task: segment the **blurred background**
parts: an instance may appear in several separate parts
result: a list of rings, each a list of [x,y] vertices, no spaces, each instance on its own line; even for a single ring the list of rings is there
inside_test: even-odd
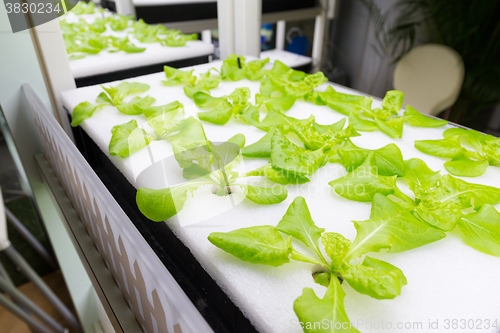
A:
[[[369,94],[382,98],[387,90],[394,89],[394,69],[401,58],[416,47],[431,43],[442,44],[456,51],[464,63],[464,76],[457,99],[451,107],[439,112],[439,116],[471,128],[499,136],[500,128],[500,1],[436,0],[350,0],[339,2],[336,16],[329,24],[329,38],[325,40],[325,56],[321,69],[330,80]],[[310,55],[314,31],[314,20],[295,22],[287,22],[286,28],[287,32],[286,49],[292,52],[306,51],[301,54]],[[263,25],[262,34],[264,42],[262,49],[273,48],[273,37],[267,39],[269,27]]]

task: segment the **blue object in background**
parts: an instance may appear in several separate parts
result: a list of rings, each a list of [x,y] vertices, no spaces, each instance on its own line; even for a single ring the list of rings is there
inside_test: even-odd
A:
[[[306,55],[307,51],[311,48],[311,44],[307,38],[306,36],[295,36],[291,41],[286,47],[287,51],[302,55]]]
[[[268,50],[272,48],[271,42],[273,37],[274,32],[273,29],[273,24],[263,24],[261,27],[261,50],[263,51]]]
[[[286,38],[288,43],[286,47],[287,51],[295,53],[301,55],[306,55],[306,54],[309,50],[311,48],[311,44],[308,39],[302,32],[299,28],[295,27],[288,31]],[[293,33],[296,32],[300,35],[294,36],[296,37],[291,38],[292,33]]]

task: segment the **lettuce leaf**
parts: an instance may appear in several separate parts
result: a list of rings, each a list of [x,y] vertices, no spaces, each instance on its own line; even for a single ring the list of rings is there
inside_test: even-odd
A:
[[[257,264],[262,264],[276,267],[289,262],[289,256],[292,250],[291,241],[291,237],[284,239],[276,228],[272,226],[259,226],[255,227],[243,228],[226,233],[216,232],[211,233],[208,237],[209,241],[216,246],[242,260]]]
[[[335,275],[332,273],[327,291],[322,299],[318,298],[312,288],[304,288],[301,296],[294,301],[294,310],[300,322],[304,324],[303,328],[305,333],[324,333],[331,332],[360,333],[351,323],[344,308],[344,299],[346,295]],[[315,325],[315,323],[324,323],[325,321],[328,325]],[[334,327],[340,327],[340,330]]]
[[[461,232],[461,237],[465,243],[480,252],[495,256],[500,257],[500,214],[492,205],[485,204],[478,212],[466,215],[459,220],[458,225]]]
[[[472,177],[476,177],[482,175],[487,169],[489,165],[496,166],[500,166],[500,139],[476,131],[459,128],[450,128],[443,133],[444,139],[415,141],[415,147],[424,153],[440,157],[453,159],[444,163],[446,170],[455,176]],[[476,150],[469,150],[462,144],[467,144]]]
[[[93,115],[95,111],[103,108],[106,104],[93,104],[87,101],[80,103],[75,107],[73,111],[72,116],[71,127],[75,127],[79,125],[85,120],[89,118]]]
[[[378,173],[379,169],[375,163],[375,153],[371,152],[362,164],[353,171],[341,178],[329,182],[329,185],[332,186],[337,194],[348,199],[357,201],[366,202],[372,201],[376,194],[392,195],[410,204],[414,204],[413,200],[400,191],[396,184],[397,175],[389,176],[383,176]]]
[[[406,278],[400,269],[386,262],[366,256],[361,264],[352,265],[344,264],[343,271],[343,277],[349,284],[355,290],[362,294],[368,295],[377,299],[392,299],[399,295],[400,295],[402,287],[407,284]]]
[[[448,124],[448,121],[429,117],[422,114],[410,106],[406,106],[406,109],[404,113],[404,122],[408,122],[411,126],[420,127],[439,127]]]
[[[288,140],[280,130],[276,130],[271,139],[271,164],[273,168],[301,177],[312,175],[320,166],[324,165],[326,155],[321,150],[311,151],[300,147]]]
[[[355,221],[354,223],[357,231],[357,235],[346,257],[349,258],[357,258],[366,253],[371,252],[377,252],[386,249],[391,253],[401,252],[413,249],[439,240],[445,237],[445,233],[417,219],[406,210],[380,193],[376,193],[373,197],[370,219],[365,221]]]
[[[108,100],[109,100],[116,106],[122,103],[124,98],[131,94],[141,93],[146,91],[150,89],[149,85],[143,83],[133,82],[128,82],[124,81],[114,87],[107,88],[103,86],[101,86],[106,92],[109,96]]]
[[[112,137],[109,146],[109,154],[113,156],[117,155],[124,159],[145,147],[156,138],[151,137],[145,130],[138,128],[136,120],[132,120],[124,124],[117,125],[112,128]]]

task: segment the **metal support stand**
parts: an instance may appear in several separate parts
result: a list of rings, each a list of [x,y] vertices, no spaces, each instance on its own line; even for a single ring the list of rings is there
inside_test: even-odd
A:
[[[0,278],[3,278],[8,285],[13,288],[15,288],[15,286],[2,263],[0,261]],[[20,304],[14,300],[14,303],[19,306],[22,310],[28,314],[30,314],[29,313],[28,309],[24,307]],[[32,332],[31,328],[30,327],[30,332]]]
[[[16,316],[28,324],[35,332],[44,333],[53,333],[46,328],[33,318],[25,312],[19,307],[2,294],[0,294],[0,304]]]
[[[5,207],[5,213],[8,221],[12,222],[11,223],[21,235],[37,252],[52,268],[57,269],[58,265],[53,257],[43,246],[29,231],[23,224],[10,210]]]
[[[64,318],[70,327],[78,331],[78,332],[82,332],[82,329],[78,321],[75,317],[63,303],[45,283],[38,275],[33,269],[15,249],[11,244],[10,246],[4,249],[3,251],[8,258],[19,268],[42,293],[53,305],[56,309]]]
[[[0,252],[4,253],[44,295],[50,301],[71,327],[80,332],[82,332],[81,326],[76,318],[62,302],[45,283],[19,253],[15,249],[9,241],[6,222],[7,215],[14,225],[34,248],[38,251],[49,255],[43,247],[14,215],[4,207],[2,195],[0,190]],[[36,331],[44,333],[49,331],[30,316],[30,312],[36,315],[57,332],[63,333],[68,331],[64,328],[16,289],[10,278],[2,265],[0,263],[0,290],[8,293],[19,306],[8,299],[2,294],[0,298],[0,303],[25,322]]]
[[[69,331],[61,325],[36,305],[28,298],[16,288],[3,276],[0,279],[0,291],[7,293],[19,307],[24,312],[29,315],[30,312],[38,317],[48,326],[56,332],[60,333],[64,333]]]

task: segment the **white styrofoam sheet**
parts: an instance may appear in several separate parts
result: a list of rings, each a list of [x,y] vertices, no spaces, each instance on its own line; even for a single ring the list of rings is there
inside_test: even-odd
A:
[[[270,63],[274,63],[274,61],[278,60],[282,62],[286,65],[290,67],[294,68],[306,65],[312,63],[312,58],[287,51],[283,50],[279,50],[273,49],[274,50],[262,51],[260,55],[260,59],[270,58]]]
[[[285,201],[277,205],[261,206],[245,200],[217,214],[209,214],[217,207],[228,207],[226,199],[212,195],[209,188],[201,188],[188,198],[180,219],[175,217],[166,222],[213,278],[257,328],[261,332],[297,333],[302,331],[293,310],[293,303],[305,287],[313,288],[319,297],[323,297],[326,289],[313,282],[311,265],[294,261],[277,268],[246,263],[213,246],[207,239],[208,234],[216,231],[225,232],[244,227],[263,225],[277,225],[295,196],[303,196],[306,200],[315,223],[330,232],[337,232],[354,241],[356,231],[351,221],[369,219],[371,204],[347,200],[337,195],[327,183],[346,174],[345,168],[338,164],[327,164],[313,175],[310,183],[288,187],[289,195]],[[345,307],[351,320],[361,332],[444,332],[471,332],[479,330],[461,329],[445,329],[446,321],[474,320],[475,323],[500,320],[500,258],[477,252],[463,243],[457,228],[441,241],[399,254],[375,253],[369,255],[387,261],[402,269],[408,281],[401,295],[392,300],[379,300],[357,293],[346,282],[342,285],[346,292]],[[445,173],[442,159],[424,154],[414,148],[414,140],[442,138],[443,131],[451,125],[440,128],[418,128],[405,125],[403,139],[394,140],[380,132],[362,132],[362,136],[351,139],[355,144],[366,148],[375,149],[394,142],[399,146],[405,159],[418,158],[425,160],[430,168]],[[140,127],[150,131],[143,117],[122,115],[113,107],[109,106],[97,112],[81,125],[107,156],[112,126],[136,119]],[[173,152],[168,142],[151,142],[150,150],[144,149],[128,158],[109,157],[135,187],[149,185],[161,175],[151,175],[150,179],[136,180],[137,174],[151,164],[150,151],[156,160]],[[151,95],[157,99],[156,106],[178,100],[185,105],[185,116],[195,115],[198,109],[184,94],[181,86],[167,87],[161,84],[165,74],[157,73],[128,80],[150,84],[151,89],[139,96]],[[266,133],[232,118],[225,126],[203,123],[208,140],[223,141],[238,133],[243,133],[250,145]],[[325,106],[318,106],[298,100],[286,114],[298,118],[306,118],[314,113],[319,124],[330,124],[345,117]],[[102,89],[97,85],[63,92],[63,104],[71,112],[78,103],[85,101],[93,102]],[[223,82],[210,92],[214,96],[228,95],[237,87],[248,86],[253,95],[258,92],[259,83],[242,80],[237,82]],[[500,187],[500,168],[489,167],[485,174],[476,178],[463,178],[470,182]],[[249,169],[265,164],[267,160],[245,159],[245,167]],[[221,66],[218,62],[194,67],[196,73],[202,73],[214,66]],[[173,182],[181,178],[181,171],[167,171]],[[200,222],[183,226],[182,219],[194,219]],[[428,324],[438,321],[439,329],[430,329]],[[338,91],[352,93],[349,89],[333,85]],[[497,332],[494,327],[480,332]],[[379,100],[373,102],[375,108],[381,104]],[[318,90],[327,88],[325,83]],[[241,198],[241,194],[236,194],[235,198]],[[299,243],[296,248],[303,249]]]
[[[97,54],[90,54],[80,59],[73,59],[69,61],[71,70],[75,79],[87,77],[100,74],[110,73],[122,70],[157,64],[172,62],[174,61],[210,55],[214,52],[214,48],[213,44],[206,43],[199,40],[186,42],[185,46],[179,47],[174,47],[164,46],[159,43],[141,43],[130,34],[125,31],[117,32],[109,28],[102,35],[110,35],[118,37],[124,37],[128,35],[131,42],[138,47],[147,48],[143,52],[137,53],[128,53],[121,51],[113,53],[104,50]],[[109,12],[105,11],[103,14],[99,13],[94,14],[76,15],[69,13],[62,17],[69,22],[76,22],[80,18],[90,23],[94,21],[96,17],[109,16]]]

